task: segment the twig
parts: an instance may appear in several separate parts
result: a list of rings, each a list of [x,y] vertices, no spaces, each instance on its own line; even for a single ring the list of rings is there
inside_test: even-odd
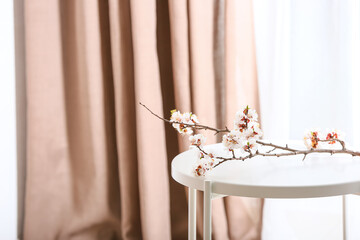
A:
[[[222,161],[215,165],[214,166],[213,168],[217,167],[221,163],[232,160],[240,160],[244,161],[245,159],[249,159],[257,156],[276,157],[289,156],[300,155],[304,155],[302,160],[304,161],[306,157],[308,154],[317,153],[328,153],[332,154],[330,155],[343,153],[352,155],[353,157],[356,156],[360,156],[360,152],[350,151],[351,150],[346,150],[338,149],[340,150],[320,149],[312,149],[308,150],[300,150],[292,152],[280,153],[262,153],[258,151],[253,154],[250,154],[244,157],[230,158],[220,158],[224,161]]]
[[[266,152],[266,153],[270,153],[277,149],[275,146],[274,148]]]
[[[288,145],[285,146],[287,147],[285,147],[278,145],[270,143],[266,143],[262,141],[258,140],[256,142],[264,146],[268,146],[276,148],[276,149],[280,149],[293,152],[298,151],[294,149],[288,147]]]
[[[226,132],[230,132],[230,130],[226,127],[223,129],[219,129],[211,127],[208,126],[195,123],[193,124],[179,122],[175,121],[171,121],[162,117],[158,115],[152,111],[145,105],[140,102],[139,104],[141,105],[148,110],[151,114],[164,121],[168,123],[175,124],[180,124],[184,125],[185,129],[187,127],[191,127],[198,130],[210,130],[215,131],[215,135],[219,133]]]
[[[339,139],[326,139],[322,140],[320,139],[317,141],[322,142],[332,142],[336,141],[340,143],[342,147],[342,150],[346,150],[345,143],[345,142]]]

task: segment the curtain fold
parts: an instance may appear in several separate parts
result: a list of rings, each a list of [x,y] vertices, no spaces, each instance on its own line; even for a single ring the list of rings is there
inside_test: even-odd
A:
[[[244,1],[230,0],[226,0],[225,3],[225,91],[226,94],[225,99],[226,116],[224,121],[227,126],[232,126],[235,114],[239,109],[243,109],[247,104],[261,113],[260,108],[258,92],[255,49],[255,43],[252,1],[248,0]],[[263,200],[259,199],[246,198],[242,198],[230,196],[225,199],[226,209],[226,213],[228,221],[229,235],[231,239],[260,239],[261,235]]]
[[[26,39],[27,103],[28,107],[27,162],[24,239],[80,239],[187,239],[187,193],[184,187],[172,180],[170,174],[170,162],[178,153],[187,149],[187,140],[180,136],[168,125],[151,116],[138,102],[144,103],[156,113],[169,117],[170,110],[175,108],[196,113],[202,123],[220,127],[225,124],[231,128],[234,115],[241,105],[250,104],[258,109],[257,83],[252,18],[252,4],[250,0],[240,1],[207,0],[199,1],[175,0],[164,1],[116,0],[101,1],[97,0],[25,0]],[[215,239],[260,239],[262,203],[260,199],[230,198],[213,200],[213,234]],[[198,236],[202,237],[202,199],[201,194],[198,200]],[[214,143],[222,137],[216,137],[208,133],[208,143]]]

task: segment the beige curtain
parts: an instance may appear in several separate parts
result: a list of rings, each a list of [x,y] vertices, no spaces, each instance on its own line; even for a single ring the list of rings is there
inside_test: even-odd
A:
[[[169,111],[174,108],[196,112],[202,123],[216,126],[231,125],[234,114],[241,105],[248,104],[258,108],[258,102],[252,10],[251,0],[172,0],[166,1],[115,0],[25,0],[25,23],[27,102],[27,164],[24,233],[24,239],[33,240],[69,239],[73,240],[104,239],[187,239],[187,197],[185,188],[170,178],[170,160],[179,152],[187,149],[186,141],[180,137],[167,125],[153,117],[137,103],[142,102],[159,114],[169,117]],[[215,239],[260,239],[262,200],[229,197],[214,201],[213,218],[213,231]],[[201,237],[201,215],[199,215],[199,237]],[[213,136],[209,136],[210,143],[217,141]],[[201,198],[199,198],[199,214],[201,214]]]

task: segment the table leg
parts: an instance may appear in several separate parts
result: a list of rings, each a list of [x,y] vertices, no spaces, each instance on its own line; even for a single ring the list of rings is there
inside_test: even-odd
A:
[[[343,231],[343,240],[346,240],[347,236],[346,235],[346,197],[344,194],[342,197],[342,215]]]
[[[189,199],[188,218],[188,239],[191,240],[196,240],[196,193],[197,190],[193,188],[189,188]]]
[[[211,195],[211,181],[205,181],[204,184],[205,184],[204,189],[204,228],[203,230],[204,240],[211,240],[211,200],[212,202]]]

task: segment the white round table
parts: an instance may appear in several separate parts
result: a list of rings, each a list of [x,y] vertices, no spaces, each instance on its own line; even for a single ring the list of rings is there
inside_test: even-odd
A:
[[[173,179],[185,186],[189,187],[189,239],[196,239],[196,190],[204,191],[204,239],[211,239],[211,200],[218,197],[229,196],[227,195],[261,198],[309,198],[353,194],[360,192],[360,158],[345,154],[338,154],[334,155],[313,153],[308,155],[304,162],[302,155],[286,157],[265,157],[259,156],[243,161],[229,161],[220,165],[207,174],[205,177],[196,177],[192,171],[198,155],[197,149],[192,149],[184,152],[178,155],[173,159],[171,169]],[[224,156],[226,152],[222,144],[214,144],[203,147],[205,150],[213,152],[217,156]],[[299,149],[304,148],[302,142],[293,142],[289,142],[289,147],[294,147]],[[343,210],[343,225],[344,239],[346,238],[344,209]],[[343,209],[346,206],[343,200]],[[264,150],[271,149],[266,147]]]

